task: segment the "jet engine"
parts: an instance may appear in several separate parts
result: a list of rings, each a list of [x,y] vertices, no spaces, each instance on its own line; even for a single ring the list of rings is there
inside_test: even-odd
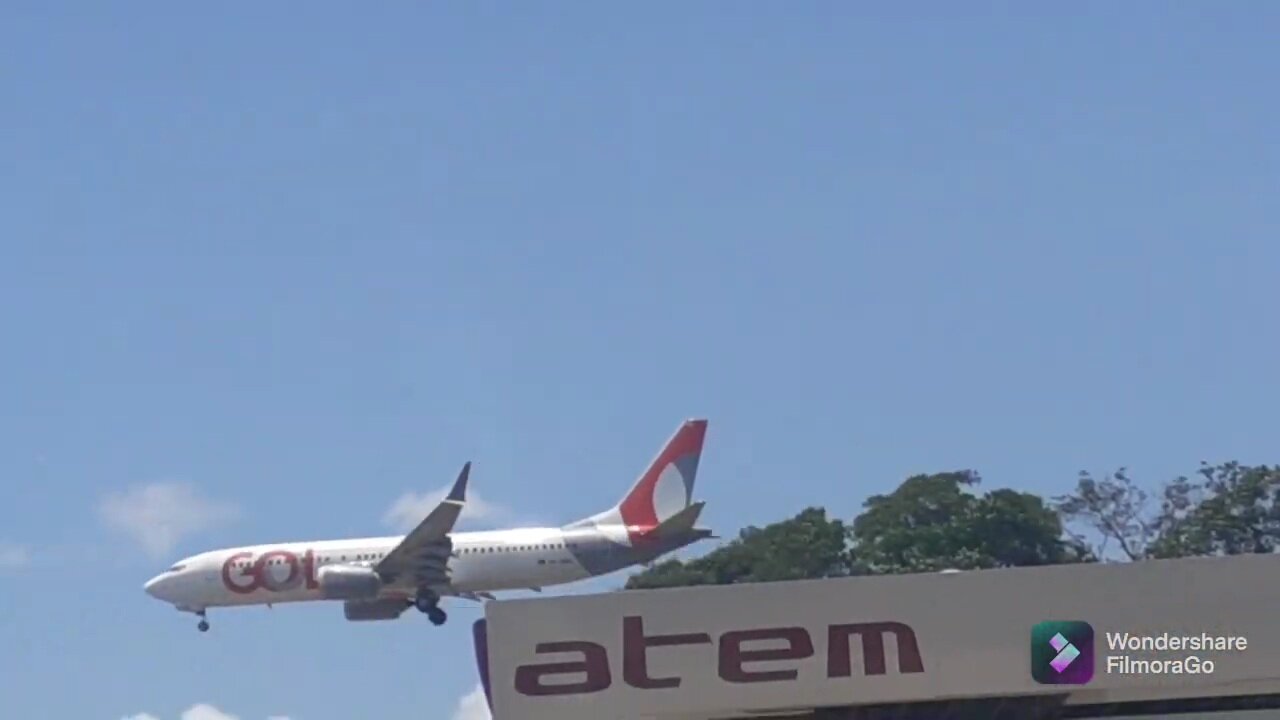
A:
[[[317,575],[317,579],[322,596],[330,600],[365,600],[377,598],[379,592],[383,586],[383,581],[373,569],[365,567],[339,566],[328,566],[320,569]]]

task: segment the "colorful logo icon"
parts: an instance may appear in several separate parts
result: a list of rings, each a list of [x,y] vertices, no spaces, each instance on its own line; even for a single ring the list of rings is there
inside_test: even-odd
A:
[[[1031,634],[1031,672],[1035,681],[1042,684],[1061,684],[1080,685],[1087,684],[1092,678],[1094,671],[1094,630],[1088,623],[1077,621],[1046,621],[1033,626]]]

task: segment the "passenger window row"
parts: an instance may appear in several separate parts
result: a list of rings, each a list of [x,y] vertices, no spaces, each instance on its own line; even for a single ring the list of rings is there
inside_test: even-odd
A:
[[[573,548],[577,547],[576,543],[555,543],[551,544],[545,544],[514,546],[500,546],[478,547],[463,548],[459,550],[459,554],[485,554],[511,552],[521,552]]]
[[[379,560],[385,557],[387,553],[366,553],[362,554],[351,555],[351,560],[358,561]],[[325,564],[335,562],[345,562],[349,560],[347,555],[339,556],[327,556],[315,558],[318,564]],[[284,558],[275,558],[268,562],[267,565],[279,566],[288,564]],[[235,567],[242,568],[248,568],[256,565],[256,562],[245,561],[241,561],[234,564]]]
[[[578,548],[578,543],[552,543],[531,545],[511,546],[470,547],[460,549],[458,554],[484,554],[563,549],[570,548],[574,549]],[[365,561],[380,560],[386,557],[387,553],[363,553],[350,556],[352,561]],[[317,558],[317,564],[326,564],[336,562],[348,562],[348,555],[326,556]],[[235,567],[247,569],[257,564],[249,561],[235,562]],[[284,558],[276,558],[266,563],[275,566],[288,564]],[[180,565],[172,569],[181,569]]]

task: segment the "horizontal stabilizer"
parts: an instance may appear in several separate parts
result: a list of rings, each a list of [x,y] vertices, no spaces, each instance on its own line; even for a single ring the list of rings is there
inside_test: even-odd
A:
[[[651,531],[652,534],[661,537],[687,534],[693,529],[706,503],[701,501],[690,505],[661,523]]]

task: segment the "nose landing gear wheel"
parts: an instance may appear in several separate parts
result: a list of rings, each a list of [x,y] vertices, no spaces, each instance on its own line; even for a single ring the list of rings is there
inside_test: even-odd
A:
[[[203,633],[208,631],[210,627],[209,623],[208,623],[205,611],[198,611],[197,614],[200,618],[200,621],[197,626],[198,630]]]

